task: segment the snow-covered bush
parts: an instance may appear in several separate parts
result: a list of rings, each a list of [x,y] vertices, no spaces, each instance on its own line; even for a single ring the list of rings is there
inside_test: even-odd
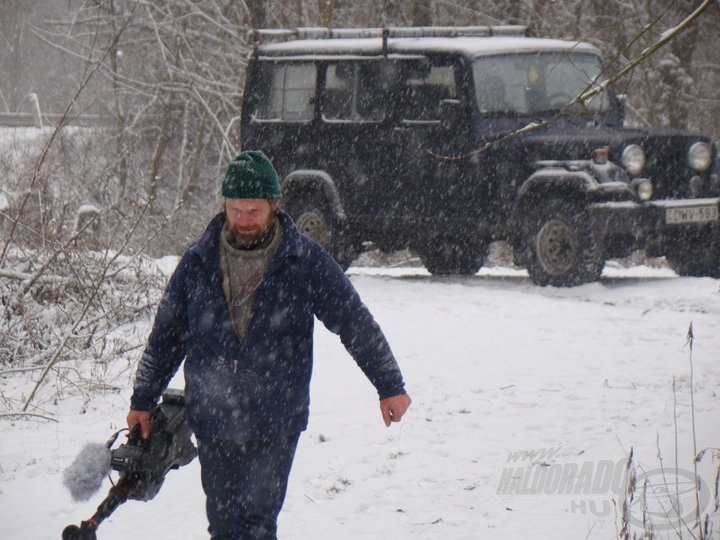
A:
[[[151,316],[165,282],[165,277],[151,260],[142,256],[119,256],[111,252],[81,251],[68,247],[54,252],[25,248],[14,248],[8,251],[0,276],[0,407],[8,411],[37,410],[63,396],[126,388],[138,351],[146,336],[136,334],[139,320]],[[11,378],[14,383],[6,387],[14,389],[12,394],[3,392],[1,380]],[[117,362],[122,357],[128,358],[126,362]],[[17,385],[18,377],[25,381]]]

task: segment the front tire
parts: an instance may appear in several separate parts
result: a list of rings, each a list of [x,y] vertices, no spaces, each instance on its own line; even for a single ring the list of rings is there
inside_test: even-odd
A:
[[[533,282],[542,286],[547,285],[565,287],[573,286],[597,280],[600,276],[604,263],[602,241],[593,229],[590,217],[587,212],[576,204],[560,199],[552,199],[535,208],[524,220],[523,233],[525,248],[529,255],[527,270]]]

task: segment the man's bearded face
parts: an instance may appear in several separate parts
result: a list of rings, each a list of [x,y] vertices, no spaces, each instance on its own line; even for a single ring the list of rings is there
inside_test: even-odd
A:
[[[265,236],[272,225],[279,206],[279,201],[262,199],[225,199],[225,210],[231,233],[238,239],[243,246],[249,246],[259,241]]]

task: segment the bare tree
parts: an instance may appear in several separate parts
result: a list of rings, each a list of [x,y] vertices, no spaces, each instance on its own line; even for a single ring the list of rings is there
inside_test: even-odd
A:
[[[319,22],[320,26],[330,27],[332,23],[333,12],[335,3],[334,0],[318,0],[318,14]]]
[[[290,25],[333,26],[524,24],[533,35],[588,41],[602,49],[608,61],[608,74],[623,74],[615,83],[630,96],[633,107],[648,123],[695,129],[720,137],[720,96],[720,65],[715,46],[720,10],[717,0],[644,0],[638,3],[619,0],[493,0],[372,0],[366,3],[347,0],[245,0],[69,0],[65,2],[6,0],[0,4],[0,69],[11,74],[12,84],[0,80],[0,110],[19,110],[29,92],[37,93],[41,106],[67,111],[67,117],[86,111],[101,113],[110,120],[103,128],[67,134],[61,129],[12,153],[22,163],[10,162],[10,154],[0,155],[4,175],[2,190],[10,202],[0,213],[0,297],[4,316],[0,323],[0,365],[57,375],[66,384],[71,384],[69,372],[58,369],[69,359],[106,358],[117,349],[107,345],[116,326],[138,314],[136,306],[152,304],[156,299],[149,293],[111,281],[128,269],[148,280],[138,253],[154,255],[179,252],[203,227],[210,213],[215,211],[218,180],[227,161],[240,149],[240,119],[246,60],[252,46],[246,41],[249,28]],[[704,6],[702,13],[652,56],[645,55],[698,7]],[[100,250],[89,254],[80,251],[81,240],[93,229],[98,230]],[[84,206],[90,221],[79,220],[78,200]],[[116,286],[128,300],[117,302],[112,292]]]
[[[411,15],[411,24],[415,26],[431,26],[433,23],[433,4],[432,0],[419,0],[411,3],[412,8]]]

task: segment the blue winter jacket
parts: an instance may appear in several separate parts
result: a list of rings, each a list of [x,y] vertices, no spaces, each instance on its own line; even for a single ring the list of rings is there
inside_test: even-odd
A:
[[[331,257],[315,242],[300,234],[289,217],[281,211],[282,241],[269,263],[262,281],[254,295],[252,316],[246,336],[242,340],[233,331],[223,291],[219,241],[225,217],[221,212],[210,222],[203,236],[182,255],[159,305],[153,327],[137,370],[131,406],[134,410],[150,410],[184,359],[185,391],[189,424],[197,437],[213,437],[245,441],[277,437],[299,432],[306,428],[309,414],[309,388],[312,366],[314,315],[340,337],[341,341],[379,393],[380,399],[404,393],[403,378],[386,339],[349,280]]]

